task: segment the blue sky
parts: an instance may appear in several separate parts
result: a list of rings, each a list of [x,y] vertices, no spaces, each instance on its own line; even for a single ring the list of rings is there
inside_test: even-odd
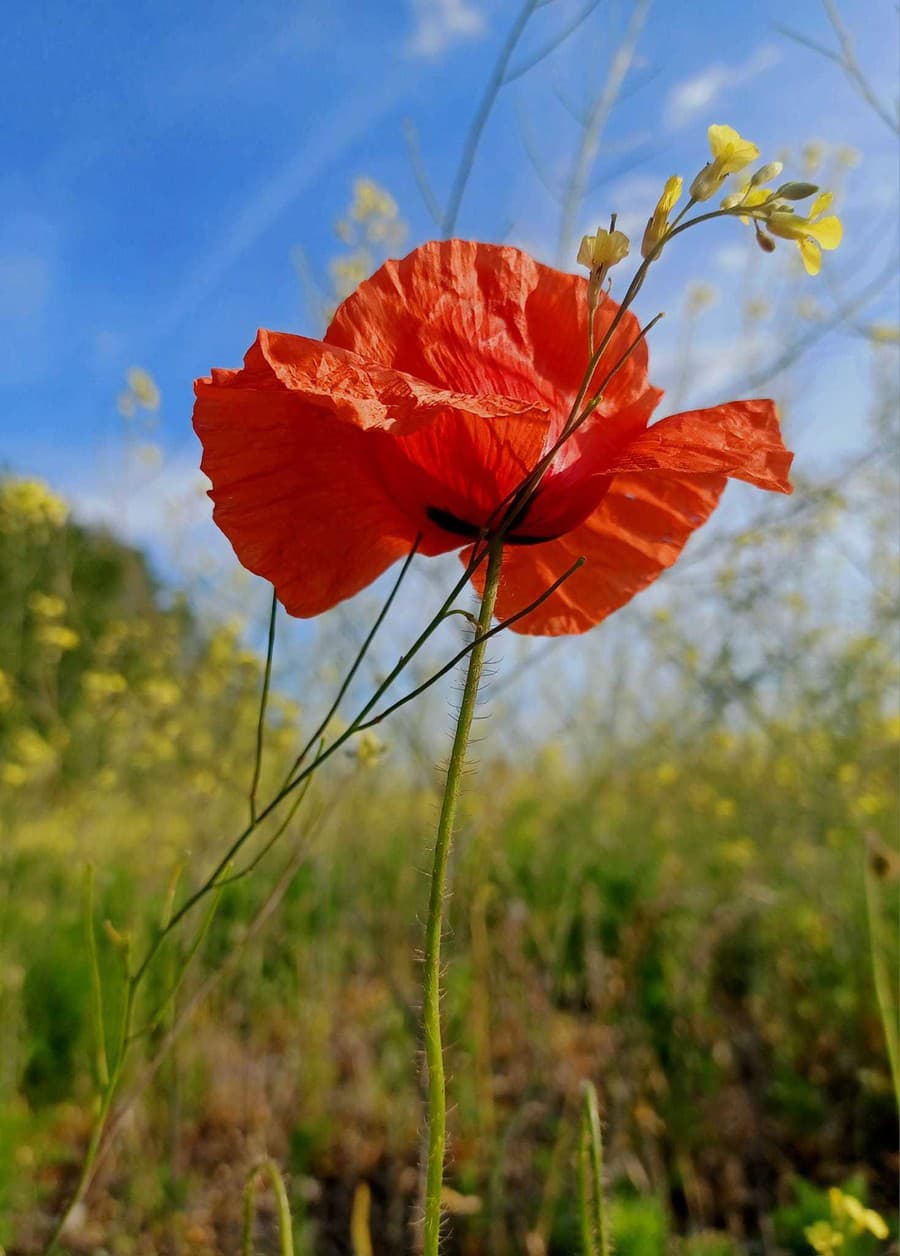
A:
[[[114,405],[127,367],[139,362],[155,376],[164,398],[157,439],[174,481],[191,476],[199,454],[190,429],[193,378],[215,365],[237,365],[259,325],[315,333],[290,256],[297,245],[321,268],[336,248],[332,225],[347,204],[354,176],[370,175],[391,190],[410,225],[410,245],[435,233],[415,183],[403,137],[404,119],[414,120],[428,173],[439,196],[449,186],[464,135],[502,40],[520,6],[507,0],[215,0],[130,0],[44,0],[7,18],[0,79],[6,150],[0,194],[0,466],[49,479],[92,513],[116,518],[115,451],[121,424]],[[821,42],[833,41],[824,11],[814,0],[727,5],[718,0],[651,7],[623,98],[610,119],[593,186],[578,214],[579,232],[616,210],[635,228],[672,171],[691,175],[705,160],[705,129],[711,121],[730,122],[771,156],[815,138],[857,149],[862,161],[846,178],[847,243],[808,292],[828,310],[841,286],[852,293],[896,252],[897,142],[832,65],[778,33],[779,20]],[[459,221],[459,234],[520,244],[554,262],[560,213],[525,152],[524,133],[550,183],[563,179],[578,132],[570,112],[586,105],[603,80],[630,9],[605,1],[548,60],[504,89],[485,135]],[[740,374],[736,285],[743,280],[748,239],[736,223],[718,224],[662,266],[641,311],[676,310],[690,276],[714,283],[720,296],[696,349],[705,372],[698,395]],[[855,414],[868,383],[867,349],[857,337],[844,335],[824,341],[805,364],[795,423],[811,465],[839,455],[855,438]],[[897,23],[891,0],[869,0],[863,22],[859,5],[845,5],[860,61],[882,96],[896,93]],[[514,70],[585,6],[557,0],[539,9],[513,62]],[[677,376],[677,320],[670,319],[657,344],[657,377],[671,385]],[[783,282],[790,246],[773,259],[758,256],[754,282],[762,290]],[[132,521],[140,539],[150,540],[161,498],[152,489]],[[888,291],[874,314],[896,320],[896,292]],[[782,331],[769,327],[760,355],[777,351]]]

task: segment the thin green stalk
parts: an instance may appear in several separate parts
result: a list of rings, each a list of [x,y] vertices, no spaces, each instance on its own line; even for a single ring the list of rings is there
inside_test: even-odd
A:
[[[266,713],[271,680],[275,639],[278,601],[276,592],[273,588],[267,638],[267,647],[263,681],[258,717],[256,739],[254,768],[249,795],[249,810],[251,823],[256,822],[257,796],[261,772]]]
[[[488,563],[474,646],[470,654],[463,694],[449,761],[435,844],[427,923],[423,988],[423,1017],[428,1096],[428,1139],[424,1228],[424,1256],[439,1256],[441,1201],[446,1134],[446,1098],[440,1012],[440,973],[443,914],[449,852],[454,829],[464,766],[483,668],[486,643],[496,601],[502,562],[502,543],[495,541],[490,544]]]
[[[51,1256],[58,1249],[58,1245],[73,1212],[80,1201],[92,1177],[94,1166],[120,1079],[128,1048],[137,982],[134,976],[128,976],[118,1036],[115,1060],[107,1085],[104,1090],[78,1181],[69,1201],[52,1233],[45,1250],[46,1256]],[[124,957],[127,972],[127,951]]]
[[[255,1217],[255,1204],[254,1193],[256,1178],[261,1173],[265,1173],[269,1180],[275,1195],[279,1232],[279,1256],[294,1256],[294,1251],[292,1221],[288,1196],[282,1175],[277,1165],[270,1157],[255,1166],[247,1176],[244,1193],[244,1210],[242,1244],[241,1250],[242,1256],[253,1256],[253,1225]]]
[[[596,1251],[601,1256],[610,1256],[611,1247],[603,1182],[603,1146],[596,1088],[589,1080],[583,1083],[583,1100],[581,1158],[581,1202],[583,1234],[590,1234],[590,1245],[585,1244],[585,1252],[592,1256]]]
[[[91,978],[92,1014],[95,1043],[95,1059],[97,1082],[102,1090],[109,1086],[109,1074],[106,1047],[103,1006],[102,983],[99,968],[94,919],[94,865],[88,864],[86,869],[85,888],[86,935]]]
[[[869,942],[875,990],[885,1037],[896,1105],[900,1114],[900,1043],[898,1039],[898,1014],[892,993],[892,985],[887,969],[877,877],[871,855],[867,852],[865,863],[865,891]]]
[[[583,1256],[598,1256],[597,1239],[591,1205],[592,1201],[589,1139],[587,1130],[582,1120],[579,1132],[578,1163],[579,1175],[579,1215]]]

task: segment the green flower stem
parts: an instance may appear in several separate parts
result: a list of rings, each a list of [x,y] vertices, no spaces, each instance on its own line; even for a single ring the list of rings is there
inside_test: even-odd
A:
[[[581,1211],[583,1242],[586,1256],[610,1256],[611,1248],[603,1180],[603,1146],[596,1088],[589,1080],[583,1083],[583,1106],[580,1154],[581,1188]]]
[[[74,1210],[81,1199],[91,1179],[94,1166],[120,1079],[128,1045],[128,1038],[132,1021],[136,983],[134,977],[127,977],[127,954],[125,955],[126,982],[115,1061],[109,1076],[108,1083],[104,1089],[77,1185],[50,1238],[45,1249],[46,1256],[51,1256],[57,1250],[64,1231]]]
[[[428,1141],[424,1228],[424,1256],[437,1256],[440,1242],[441,1202],[446,1134],[446,1098],[440,1012],[440,973],[443,914],[449,852],[455,823],[461,783],[483,667],[486,644],[497,596],[502,560],[502,542],[494,540],[491,544],[474,646],[470,653],[462,699],[449,761],[435,844],[427,926],[423,988],[423,1015],[428,1096]]]
[[[900,1114],[900,1041],[898,1037],[898,1020],[886,958],[888,952],[883,935],[883,926],[878,882],[871,855],[867,851],[864,871],[868,934],[875,992],[883,1027],[896,1105]]]
[[[246,1180],[244,1195],[244,1212],[241,1256],[253,1256],[253,1227],[256,1213],[254,1196],[256,1179],[262,1173],[266,1175],[275,1194],[279,1233],[279,1256],[294,1256],[293,1229],[289,1200],[283,1178],[275,1161],[270,1158],[266,1158],[252,1169]]]

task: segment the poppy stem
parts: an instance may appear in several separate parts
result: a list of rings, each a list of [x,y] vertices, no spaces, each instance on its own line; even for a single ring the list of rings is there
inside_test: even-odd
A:
[[[449,854],[455,823],[461,783],[483,667],[486,645],[497,596],[502,560],[502,542],[491,542],[475,642],[470,654],[460,708],[449,761],[434,850],[427,925],[423,985],[423,1018],[428,1100],[428,1140],[424,1219],[424,1256],[439,1256],[441,1202],[446,1135],[446,1095],[440,1012],[440,975],[443,916]]]

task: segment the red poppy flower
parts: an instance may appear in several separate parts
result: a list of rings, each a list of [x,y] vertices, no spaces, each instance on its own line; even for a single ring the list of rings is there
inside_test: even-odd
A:
[[[545,267],[514,248],[453,240],[425,244],[400,261],[389,261],[340,306],[323,341],[261,330],[240,370],[216,370],[196,383],[195,428],[204,446],[202,468],[211,481],[215,517],[243,565],[271,581],[289,614],[313,617],[363,588],[414,545],[426,556],[459,549],[467,562],[473,541],[558,436],[584,376],[587,353],[586,280]],[[782,444],[775,406],[768,400],[737,401],[648,423],[662,393],[647,382],[647,345],[642,341],[610,383],[599,407],[557,453],[526,512],[508,535],[496,614],[505,619],[537,598],[582,554],[587,563],[514,629],[535,635],[583,632],[625,603],[674,562],[691,533],[709,517],[729,476],[785,493],[791,457]],[[639,325],[625,313],[595,376],[597,384],[637,337]],[[617,307],[608,298],[597,313],[597,335],[601,337]]]

